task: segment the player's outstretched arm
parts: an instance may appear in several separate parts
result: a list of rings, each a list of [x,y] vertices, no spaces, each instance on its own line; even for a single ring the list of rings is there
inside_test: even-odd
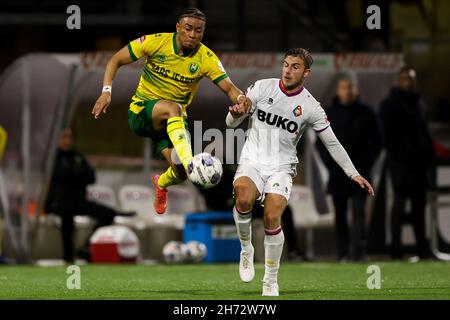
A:
[[[218,87],[229,97],[233,104],[237,104],[241,106],[241,107],[245,109],[245,112],[249,112],[250,109],[252,104],[250,99],[248,99],[240,89],[236,87],[233,83],[229,78],[226,78],[217,83]]]
[[[318,135],[321,140],[336,163],[342,168],[349,178],[350,178],[362,188],[366,190],[369,195],[374,196],[374,191],[370,183],[358,173],[346,151],[341,144],[330,127],[329,127],[324,130],[318,134]]]
[[[245,111],[245,107],[241,104],[236,104],[234,105],[229,107],[229,111],[226,117],[226,123],[227,127],[232,128],[234,128],[238,126],[248,115],[249,114]]]
[[[366,189],[369,195],[374,196],[374,192],[373,188],[369,182],[364,178],[360,175],[356,176],[351,179],[358,184],[361,188]]]
[[[105,71],[103,82],[103,88],[102,93],[96,102],[92,110],[92,114],[96,120],[98,119],[102,113],[106,113],[107,109],[111,102],[111,87],[114,79],[116,75],[118,69],[123,65],[128,64],[134,61],[130,55],[128,48],[125,46],[117,52],[112,57],[107,64]]]

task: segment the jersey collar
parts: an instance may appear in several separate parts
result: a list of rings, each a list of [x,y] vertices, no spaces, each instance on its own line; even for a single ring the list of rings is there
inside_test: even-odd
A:
[[[297,90],[293,92],[289,93],[288,93],[283,84],[281,80],[279,80],[279,87],[282,92],[287,96],[289,97],[294,96],[299,94],[303,91],[304,87],[302,86]]]
[[[199,46],[192,50],[187,50],[183,51],[183,55],[181,55],[179,56],[187,57],[192,55],[192,56],[197,52],[201,45],[199,45]],[[177,32],[174,32],[173,35],[173,45],[174,53],[177,55],[179,55],[179,48],[178,49],[176,38]]]

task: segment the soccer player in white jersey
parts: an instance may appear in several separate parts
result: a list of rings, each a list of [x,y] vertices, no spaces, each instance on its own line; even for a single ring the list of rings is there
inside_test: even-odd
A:
[[[277,277],[284,240],[284,235],[279,221],[289,199],[293,178],[296,174],[297,156],[296,146],[306,128],[311,125],[334,159],[349,177],[367,191],[370,195],[375,195],[372,186],[358,173],[346,152],[333,133],[324,111],[320,104],[303,85],[310,73],[313,59],[306,49],[294,48],[286,52],[283,62],[282,79],[265,79],[257,81],[247,89],[247,111],[241,104],[230,107],[226,120],[227,126],[235,129],[248,115],[250,118],[248,136],[240,157],[239,165],[234,178],[234,192],[235,196],[234,217],[241,244],[239,271],[241,281],[250,282],[254,277],[254,249],[251,242],[251,214],[254,203],[258,200],[264,205],[265,246],[265,272],[263,280],[262,296],[279,296]]]

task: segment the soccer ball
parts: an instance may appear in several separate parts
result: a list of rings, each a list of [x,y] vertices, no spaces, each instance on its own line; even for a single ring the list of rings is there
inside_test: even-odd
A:
[[[196,263],[200,262],[206,257],[207,253],[207,248],[205,244],[201,242],[193,240],[191,240],[186,244],[187,250],[187,261]]]
[[[164,261],[167,263],[178,263],[182,262],[186,259],[188,251],[186,246],[184,243],[177,241],[169,241],[163,248],[163,253]]]
[[[219,159],[215,157],[208,153],[201,153],[194,156],[191,162],[189,163],[187,171],[189,179],[192,183],[205,189],[211,188],[217,185],[220,181],[223,173],[222,169],[222,165]]]

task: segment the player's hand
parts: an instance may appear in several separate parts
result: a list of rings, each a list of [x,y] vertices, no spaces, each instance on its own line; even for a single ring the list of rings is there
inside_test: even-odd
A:
[[[246,112],[246,110],[244,104],[236,104],[234,105],[229,107],[229,111],[233,118],[238,118],[245,114]]]
[[[97,119],[100,117],[101,113],[106,113],[109,106],[111,102],[111,93],[107,92],[103,92],[99,98],[97,100],[92,110],[92,115],[94,115],[94,118]]]
[[[352,178],[352,180],[356,182],[362,189],[366,189],[368,194],[372,196],[374,196],[374,191],[371,185],[366,179],[359,175]]]
[[[251,107],[251,100],[244,95],[242,94],[238,96],[238,99],[237,104],[238,104],[242,107],[240,108],[244,108],[245,112],[248,113],[250,111]]]

